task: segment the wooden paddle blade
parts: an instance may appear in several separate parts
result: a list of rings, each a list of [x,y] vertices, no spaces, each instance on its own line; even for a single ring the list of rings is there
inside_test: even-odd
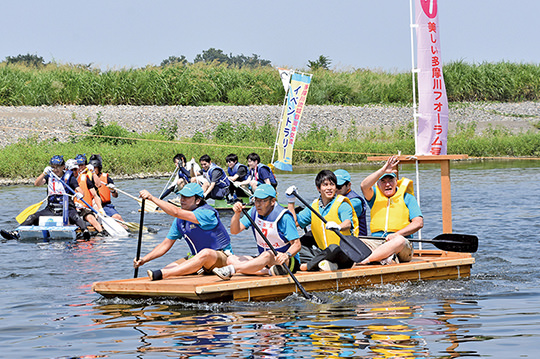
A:
[[[156,211],[158,208],[158,206],[154,203],[150,201],[145,201],[144,208],[145,211],[148,212],[156,212]],[[139,203],[142,209],[142,200],[138,199]]]
[[[105,229],[111,236],[116,237],[125,237],[129,235],[127,231],[118,223],[111,217],[106,217],[100,214],[99,216],[102,222],[102,224]]]
[[[478,237],[473,235],[460,234],[450,233],[445,233],[437,236],[430,241],[424,241],[431,243],[441,250],[457,252],[461,252],[472,253],[476,252],[478,248]]]
[[[41,206],[43,204],[45,200],[42,200],[42,201],[32,205],[23,210],[19,215],[17,215],[16,219],[19,224],[23,223],[28,217],[36,212]]]
[[[350,235],[343,235],[339,237],[341,238],[339,246],[340,246],[342,251],[353,261],[356,263],[359,263],[370,255],[372,252],[368,246],[362,241],[358,238],[354,236]]]

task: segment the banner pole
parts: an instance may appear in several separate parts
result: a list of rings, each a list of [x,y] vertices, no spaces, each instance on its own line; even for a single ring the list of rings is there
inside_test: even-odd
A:
[[[274,163],[275,154],[278,143],[277,143],[281,129],[282,124],[283,120],[283,116],[284,114],[287,101],[288,93],[290,90],[290,79],[289,81],[289,85],[285,94],[281,113],[279,120],[278,127],[276,133],[276,137],[273,151],[272,158],[270,163]],[[296,71],[291,71],[291,77],[295,72]]]

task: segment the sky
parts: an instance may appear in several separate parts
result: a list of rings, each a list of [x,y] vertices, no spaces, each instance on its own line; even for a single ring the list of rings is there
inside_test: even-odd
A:
[[[307,70],[308,60],[315,60],[322,54],[331,60],[331,69],[343,71],[362,68],[395,72],[409,71],[411,67],[411,48],[409,0],[288,0],[261,1],[257,0],[146,0],[94,0],[90,1],[56,0],[3,0],[1,5],[3,32],[0,42],[0,62],[9,56],[29,53],[43,57],[46,62],[90,64],[102,70],[157,65],[170,56],[185,56],[191,63],[197,54],[212,47],[234,55],[257,55],[272,62],[273,66]],[[473,63],[505,61],[540,64],[540,49],[537,38],[540,34],[540,0],[439,0],[439,27],[443,62],[462,61]]]

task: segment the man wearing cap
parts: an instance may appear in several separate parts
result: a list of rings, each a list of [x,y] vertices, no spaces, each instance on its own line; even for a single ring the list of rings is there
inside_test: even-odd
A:
[[[265,235],[279,255],[274,255],[272,251],[256,229],[252,228],[257,244],[259,255],[255,258],[251,256],[230,256],[227,260],[228,265],[220,268],[214,268],[213,272],[223,279],[228,281],[233,274],[238,273],[253,275],[284,275],[289,273],[282,267],[286,264],[293,273],[299,269],[299,261],[298,252],[302,249],[293,215],[285,208],[277,204],[276,192],[273,186],[269,184],[261,184],[256,189],[253,195],[250,199],[254,201],[254,208],[250,210],[249,215]],[[250,227],[252,223],[245,216],[241,218],[243,203],[237,202],[233,206],[234,214],[231,221],[231,234],[237,234]]]
[[[40,216],[54,216],[61,215],[64,210],[68,210],[68,216],[70,221],[80,227],[84,239],[88,240],[90,235],[85,222],[78,214],[73,201],[69,194],[68,190],[52,173],[69,185],[71,189],[75,189],[77,198],[82,197],[76,178],[71,171],[64,171],[65,167],[65,163],[63,156],[55,155],[51,159],[48,165],[44,170],[36,179],[34,185],[39,187],[47,183],[47,206],[43,209],[29,216],[20,226],[25,226],[38,225]],[[7,239],[17,239],[19,234],[14,231],[10,232],[2,230],[2,236],[8,236],[13,237]]]
[[[394,168],[400,163],[396,156],[391,156],[381,168],[364,179],[361,184],[361,189],[371,209],[370,229],[373,236],[385,237],[387,241],[368,240],[362,239],[372,250],[372,254],[360,264],[366,264],[379,261],[384,264],[393,264],[396,258],[401,262],[406,262],[411,260],[413,252],[411,243],[405,237],[411,238],[413,234],[423,227],[423,217],[414,194],[412,181],[406,178],[398,180]]]
[[[365,201],[361,196],[351,189],[351,177],[347,170],[339,169],[333,172],[336,176],[337,180],[336,188],[337,186],[337,194],[347,197],[350,201],[353,207],[358,218],[359,234],[361,236],[367,236],[366,211],[366,205]]]
[[[204,272],[211,273],[214,267],[226,266],[227,258],[231,253],[230,238],[228,233],[221,221],[218,212],[204,201],[204,191],[198,183],[189,183],[179,192],[181,200],[181,208],[151,195],[147,190],[143,190],[138,194],[141,198],[152,201],[168,214],[176,218],[163,242],[158,245],[149,253],[138,260],[134,258],[134,267],[136,268],[167,253],[178,239],[184,238],[190,248],[191,254],[166,266],[160,270],[147,270],[150,280],[159,280],[165,278]]]

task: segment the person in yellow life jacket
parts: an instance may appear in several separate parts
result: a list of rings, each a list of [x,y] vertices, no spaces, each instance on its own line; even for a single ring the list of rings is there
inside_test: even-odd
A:
[[[72,169],[73,173],[77,176],[77,181],[83,194],[83,200],[94,207],[98,211],[103,214],[105,213],[102,207],[101,200],[96,190],[96,186],[94,181],[93,166],[87,164],[86,156],[83,154],[78,154],[75,159],[77,162],[77,168]],[[77,199],[75,203],[81,216],[94,227],[98,234],[103,236],[108,234],[102,227],[93,211],[83,202]]]
[[[384,264],[391,264],[397,262],[406,262],[411,260],[413,252],[412,245],[407,239],[423,227],[423,216],[414,194],[412,181],[406,178],[398,180],[394,169],[399,163],[397,156],[391,156],[382,167],[365,178],[361,184],[363,194],[371,210],[370,228],[372,236],[385,237],[387,241],[369,240],[361,239],[372,250],[372,254],[360,263],[367,264],[371,262],[380,262]]]
[[[344,235],[351,235],[358,236],[358,218],[349,199],[337,193],[337,178],[331,170],[322,170],[316,175],[315,183],[320,197],[312,202],[312,207],[322,215],[327,221],[326,226],[317,215],[312,214],[310,208],[305,208],[295,215],[295,197],[289,194],[297,189],[292,185],[287,191],[288,208],[295,218],[299,227],[305,228],[310,224],[316,246],[310,246],[302,245],[300,252],[301,265],[299,270],[333,270],[353,267],[354,262],[339,248],[340,238],[332,229],[337,229]]]
[[[102,173],[102,157],[98,154],[92,154],[89,160],[89,164],[93,166],[94,170],[94,173],[97,177],[99,181],[100,186],[98,189],[99,196],[101,200],[102,207],[106,215],[119,220],[123,221],[121,216],[112,203],[111,198],[117,198],[118,194],[115,188],[114,182],[107,173]]]

